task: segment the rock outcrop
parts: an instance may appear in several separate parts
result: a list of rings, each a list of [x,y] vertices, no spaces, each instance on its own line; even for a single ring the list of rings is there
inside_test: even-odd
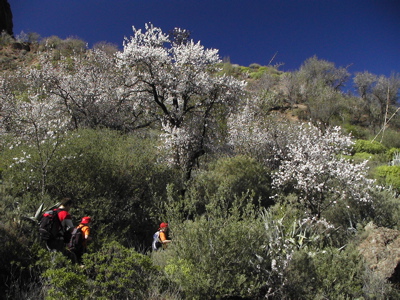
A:
[[[13,18],[11,9],[10,5],[7,0],[0,0],[0,33],[4,31],[10,35],[13,36],[13,22],[12,18]]]
[[[360,244],[358,249],[365,259],[367,264],[373,272],[380,277],[388,280],[393,283],[398,284],[400,283],[400,231],[391,229],[378,227],[372,224],[368,224],[365,229],[367,234],[366,239]]]

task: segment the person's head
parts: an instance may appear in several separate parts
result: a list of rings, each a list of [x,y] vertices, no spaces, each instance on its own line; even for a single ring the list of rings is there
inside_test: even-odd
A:
[[[160,224],[159,229],[159,230],[163,230],[164,231],[168,229],[168,223],[164,223],[164,222]]]
[[[68,198],[64,198],[61,200],[61,204],[60,207],[62,207],[66,209],[67,211],[72,207],[73,203],[72,199]]]
[[[83,217],[81,221],[81,224],[86,224],[86,225],[90,223],[91,221],[91,217],[87,216],[85,217]]]

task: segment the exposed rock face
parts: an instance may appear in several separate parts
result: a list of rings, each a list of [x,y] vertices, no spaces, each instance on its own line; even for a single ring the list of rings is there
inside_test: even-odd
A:
[[[365,259],[369,267],[380,277],[388,280],[393,283],[400,284],[400,231],[386,228],[379,228],[372,224],[368,224],[365,229],[368,235],[366,239],[359,245],[359,250]]]
[[[7,0],[0,0],[0,32],[6,31],[9,35],[13,36],[13,28],[12,13],[10,5]]]

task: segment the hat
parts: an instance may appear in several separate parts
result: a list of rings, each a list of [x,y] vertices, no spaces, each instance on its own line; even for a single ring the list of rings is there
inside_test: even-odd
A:
[[[81,221],[81,224],[86,224],[90,222],[91,222],[91,218],[89,217],[83,217]]]
[[[160,224],[160,229],[163,228],[164,228],[168,227],[168,223],[164,223],[164,222]]]

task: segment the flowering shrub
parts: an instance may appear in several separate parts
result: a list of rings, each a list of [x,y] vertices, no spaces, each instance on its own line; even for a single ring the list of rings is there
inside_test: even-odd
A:
[[[356,165],[347,159],[339,157],[341,153],[346,154],[346,152],[352,144],[350,137],[342,135],[339,127],[328,128],[324,133],[315,127],[302,125],[298,127],[297,134],[291,144],[286,145],[287,155],[283,160],[273,178],[273,187],[279,190],[288,190],[294,192],[299,196],[298,200],[309,212],[312,215],[320,216],[323,211],[338,201],[361,202],[368,202],[372,201],[368,189],[372,188],[374,181],[367,178],[366,160]]]
[[[273,175],[272,186],[277,193],[295,193],[298,197],[298,201],[311,215],[320,216],[322,212],[339,201],[348,202],[368,202],[372,201],[368,191],[373,185],[374,181],[367,178],[367,160],[357,164],[341,156],[350,153],[353,142],[350,136],[342,134],[340,127],[328,127],[325,132],[310,124],[294,124],[283,122],[276,122],[270,121],[256,111],[254,104],[247,104],[242,111],[231,118],[229,124],[230,132],[229,141],[235,151],[239,153],[243,153],[258,159],[277,171]]]

